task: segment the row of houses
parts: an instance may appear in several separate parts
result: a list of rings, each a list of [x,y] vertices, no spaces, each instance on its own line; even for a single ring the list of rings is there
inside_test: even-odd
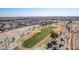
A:
[[[8,30],[7,31],[11,30],[15,28],[20,28],[25,26],[29,26],[36,25],[43,23],[52,24],[53,21],[47,20],[45,20],[33,19],[27,21],[27,19],[23,21],[18,20],[18,23],[16,19],[16,21],[12,21],[0,22],[0,31],[4,32],[4,31]]]

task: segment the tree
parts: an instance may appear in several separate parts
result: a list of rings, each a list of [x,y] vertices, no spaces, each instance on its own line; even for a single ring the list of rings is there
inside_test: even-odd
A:
[[[58,34],[53,31],[52,31],[51,35],[52,39],[55,39],[50,42],[55,46],[51,49],[56,50],[57,50],[57,42],[56,38],[58,38]]]
[[[57,37],[58,39],[58,34],[53,31],[52,30],[51,37],[55,40]]]

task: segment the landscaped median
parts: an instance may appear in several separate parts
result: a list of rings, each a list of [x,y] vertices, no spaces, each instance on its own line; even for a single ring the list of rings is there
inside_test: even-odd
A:
[[[49,27],[47,28],[46,28],[42,30],[40,30],[42,31],[38,33],[32,37],[27,40],[25,40],[22,44],[22,46],[26,48],[30,48],[34,46],[39,42],[42,40],[48,35],[52,32],[53,27]]]

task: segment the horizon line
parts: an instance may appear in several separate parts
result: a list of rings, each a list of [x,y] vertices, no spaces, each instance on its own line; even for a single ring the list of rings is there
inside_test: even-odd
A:
[[[79,17],[79,16],[0,16],[1,17]]]

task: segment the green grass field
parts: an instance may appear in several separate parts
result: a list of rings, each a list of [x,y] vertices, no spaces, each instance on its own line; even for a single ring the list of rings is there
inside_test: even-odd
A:
[[[53,28],[51,27],[47,27],[49,28],[46,28],[42,30],[40,30],[42,31],[38,33],[29,39],[23,42],[22,45],[23,47],[30,48],[32,47],[42,40],[49,34],[51,33]]]

